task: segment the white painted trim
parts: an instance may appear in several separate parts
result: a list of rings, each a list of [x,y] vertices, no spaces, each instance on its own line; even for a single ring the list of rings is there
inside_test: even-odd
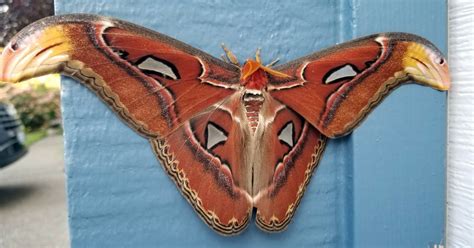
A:
[[[449,54],[448,59],[453,83],[448,98],[448,156],[447,179],[447,206],[446,247],[474,247],[474,0],[448,0]]]

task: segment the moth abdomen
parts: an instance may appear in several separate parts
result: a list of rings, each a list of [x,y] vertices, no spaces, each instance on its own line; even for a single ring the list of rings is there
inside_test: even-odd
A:
[[[242,100],[245,108],[246,117],[247,117],[248,124],[252,131],[255,132],[256,128],[257,128],[259,123],[260,111],[264,102],[265,99],[261,93],[262,92],[255,92],[251,91],[253,92],[248,92],[244,93]]]

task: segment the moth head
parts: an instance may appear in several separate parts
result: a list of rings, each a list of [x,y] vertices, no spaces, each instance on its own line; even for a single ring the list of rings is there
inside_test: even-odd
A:
[[[263,67],[261,63],[255,60],[251,59],[247,59],[245,63],[243,65],[241,69],[241,78],[242,80],[246,80],[250,78],[252,75],[256,74],[258,70],[262,70],[262,66]]]
[[[278,60],[276,60],[268,65],[262,65],[260,57],[260,49],[258,49],[255,56],[255,60],[253,59],[247,59],[241,68],[241,78],[242,84],[248,88],[261,90],[262,88],[266,86],[267,82],[267,74],[277,77],[284,78],[289,78],[290,76],[282,72],[274,70],[270,67]]]

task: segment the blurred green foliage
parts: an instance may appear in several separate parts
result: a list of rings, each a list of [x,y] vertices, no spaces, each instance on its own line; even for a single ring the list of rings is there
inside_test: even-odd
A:
[[[60,93],[58,88],[48,88],[42,84],[36,85],[28,85],[19,88],[11,85],[4,85],[0,91],[0,97],[14,105],[23,124],[26,132],[31,132],[40,130],[44,130],[51,127],[57,127],[60,123]]]
[[[48,135],[48,132],[45,130],[40,130],[36,131],[30,132],[26,134],[25,145],[28,147],[35,143],[36,142],[42,139]]]

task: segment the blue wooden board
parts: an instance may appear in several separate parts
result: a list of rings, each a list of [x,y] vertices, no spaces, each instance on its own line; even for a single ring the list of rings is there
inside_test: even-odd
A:
[[[408,85],[399,88],[379,106],[353,135],[353,164],[354,168],[353,193],[354,204],[353,233],[354,247],[426,247],[444,242],[446,133],[446,94],[415,85]],[[359,1],[354,24],[357,36],[389,30],[415,33],[427,38],[440,48],[446,54],[447,25],[446,2],[426,0],[416,1],[407,0],[385,1]]]
[[[319,247],[370,246],[409,246],[418,247],[440,242],[443,238],[444,204],[445,94],[414,86],[402,87],[378,108],[353,136],[330,142],[292,223],[284,233],[270,234],[259,231],[253,223],[242,235],[229,238],[218,236],[200,220],[158,164],[147,141],[133,132],[88,90],[69,79],[63,79],[62,104],[64,121],[70,232],[72,247],[152,247],[156,246],[179,247],[194,245],[200,247],[219,246],[236,247],[315,246]],[[224,42],[242,59],[253,56],[256,48],[261,47],[265,62],[280,57],[285,62],[353,37],[379,31],[408,31],[423,35],[444,49],[446,19],[444,2],[424,0],[414,3],[408,0],[388,1],[350,0],[328,1],[299,0],[283,3],[271,1],[195,1],[188,3],[181,1],[156,1],[56,0],[56,14],[84,12],[117,17],[160,31],[216,56],[221,54],[220,43]],[[425,8],[430,14],[425,16],[415,10]]]

